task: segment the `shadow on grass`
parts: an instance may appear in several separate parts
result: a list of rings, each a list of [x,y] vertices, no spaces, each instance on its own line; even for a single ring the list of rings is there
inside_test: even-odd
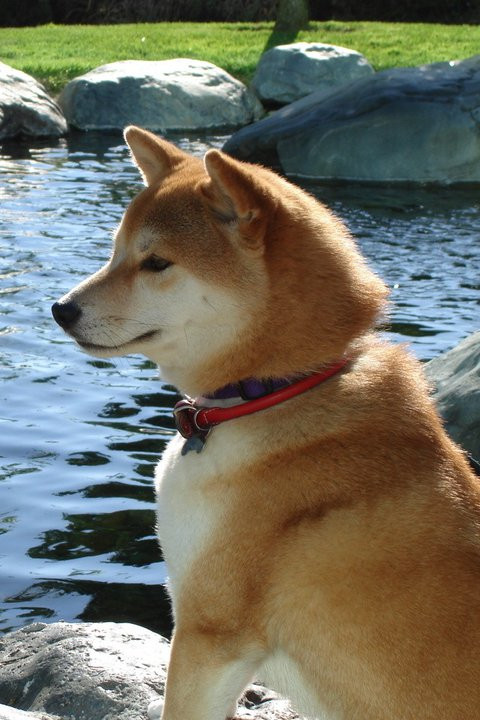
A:
[[[291,31],[279,31],[274,29],[269,36],[265,45],[263,49],[262,54],[266,52],[272,48],[278,45],[288,44],[294,42],[298,34],[299,30]]]

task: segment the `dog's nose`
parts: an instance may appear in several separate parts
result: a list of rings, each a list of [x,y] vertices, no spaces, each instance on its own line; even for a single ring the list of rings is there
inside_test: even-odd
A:
[[[77,321],[81,314],[81,309],[79,305],[73,301],[66,302],[57,302],[52,305],[52,313],[55,320],[62,328],[66,329],[72,326]]]

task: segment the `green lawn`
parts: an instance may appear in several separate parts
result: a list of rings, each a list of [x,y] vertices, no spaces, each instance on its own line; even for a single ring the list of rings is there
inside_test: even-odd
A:
[[[480,26],[329,21],[312,23],[310,29],[299,33],[296,37],[272,34],[272,23],[173,23],[96,26],[60,26],[50,25],[31,28],[0,28],[0,60],[34,76],[46,85],[50,91],[56,92],[72,78],[102,64],[125,59],[165,59],[177,57],[187,57],[208,60],[222,67],[241,80],[248,82],[263,51],[267,48],[280,43],[297,41],[322,42],[346,46],[362,52],[377,70],[398,66],[414,65],[441,60],[465,58],[480,52]]]

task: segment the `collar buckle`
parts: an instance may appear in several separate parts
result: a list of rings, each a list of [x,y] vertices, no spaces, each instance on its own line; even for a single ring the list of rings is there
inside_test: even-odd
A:
[[[203,428],[198,425],[197,418],[200,411],[191,399],[184,399],[175,404],[173,411],[175,424],[177,429],[184,438],[188,440],[193,437],[199,437],[204,439],[208,435],[210,428]]]

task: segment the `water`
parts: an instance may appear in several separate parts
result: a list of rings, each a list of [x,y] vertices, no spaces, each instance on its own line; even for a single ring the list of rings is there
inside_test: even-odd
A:
[[[168,634],[171,622],[164,586],[165,570],[154,534],[152,476],[154,463],[173,430],[170,410],[176,398],[173,389],[163,385],[151,363],[138,356],[112,361],[99,361],[82,354],[51,320],[50,305],[85,276],[97,269],[109,254],[111,233],[130,197],[142,187],[120,137],[89,135],[52,143],[4,145],[0,158],[1,183],[0,268],[0,630],[6,631],[34,620],[128,620]],[[480,212],[477,189],[405,189],[307,185],[347,221],[372,264],[390,286],[395,305],[388,334],[395,340],[408,341],[420,359],[428,359],[452,346],[478,327],[480,241]],[[196,153],[222,145],[222,137],[177,139],[182,146]]]

